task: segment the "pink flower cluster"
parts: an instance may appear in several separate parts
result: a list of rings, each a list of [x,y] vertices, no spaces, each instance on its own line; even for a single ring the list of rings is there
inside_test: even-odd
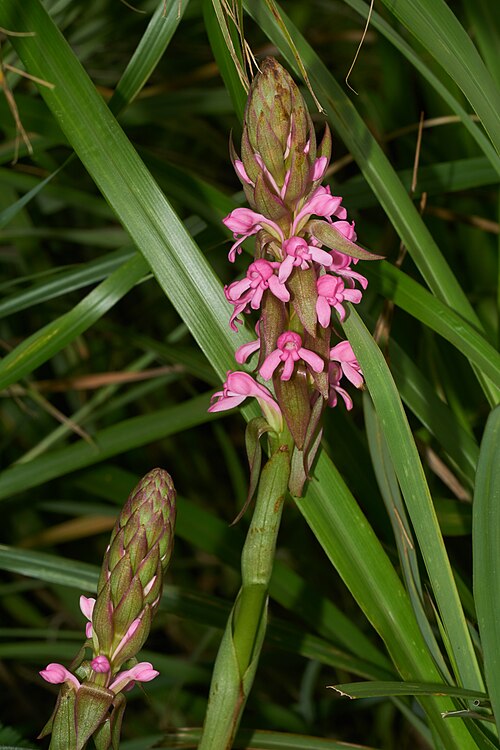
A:
[[[240,404],[250,395],[257,399],[273,431],[280,433],[286,423],[296,451],[292,494],[300,494],[320,439],[322,410],[328,405],[334,407],[341,398],[348,410],[352,408],[352,401],[344,385],[363,386],[364,378],[351,346],[339,335],[340,325],[347,315],[347,304],[358,304],[369,282],[356,268],[359,260],[374,260],[379,258],[356,244],[354,223],[348,221],[341,197],[332,195],[330,187],[321,184],[328,167],[331,151],[331,136],[327,125],[320,143],[300,91],[287,71],[273,58],[265,58],[252,84],[245,112],[240,157],[231,143],[231,158],[250,206],[237,208],[222,220],[235,238],[229,251],[229,260],[234,263],[247,239],[254,238],[254,256],[243,277],[225,286],[224,293],[230,307],[229,326],[236,332],[247,314],[257,312],[256,339],[238,348],[234,356],[240,366],[256,356],[254,376],[242,371],[228,372],[223,388],[213,396],[209,411],[218,412]]]
[[[141,662],[126,670],[120,672],[113,668],[113,664],[123,649],[137,630],[141,620],[137,617],[129,627],[116,649],[110,655],[98,654],[90,661],[90,679],[95,674],[105,675],[104,681],[99,684],[115,693],[131,690],[137,682],[149,682],[159,675],[150,662]],[[49,663],[46,668],[39,673],[44,680],[52,684],[61,684],[66,683],[78,691],[81,686],[81,682],[75,675],[62,665],[58,663]],[[93,635],[92,616],[96,599],[81,595],[80,600],[80,608],[87,620],[85,631],[87,639],[91,639]]]
[[[232,329],[237,331],[237,324],[242,322],[241,315],[260,309],[266,295],[272,295],[282,303],[290,303],[293,293],[288,284],[293,273],[313,269],[316,279],[315,312],[317,324],[326,329],[330,327],[333,307],[342,322],[346,316],[345,302],[359,303],[368,280],[352,268],[359,260],[332,249],[324,249],[320,241],[306,227],[312,215],[322,217],[341,235],[354,243],[356,239],[354,224],[348,223],[346,210],[341,206],[341,197],[331,196],[330,187],[317,186],[313,193],[293,215],[291,223],[291,236],[285,237],[282,227],[276,222],[248,208],[237,208],[222,221],[233,232],[235,240],[229,252],[229,259],[233,262],[244,240],[260,232],[265,233],[270,240],[265,245],[268,257],[259,257],[250,263],[245,276],[224,288],[226,299],[234,307],[229,321]],[[291,378],[297,365],[316,373],[327,371],[329,383],[328,404],[333,407],[337,404],[337,394],[341,395],[347,409],[352,409],[352,400],[340,383],[343,376],[359,389],[364,381],[350,343],[343,341],[331,348],[328,361],[304,346],[303,336],[294,330],[285,330],[277,337],[275,349],[262,359],[258,368],[259,375],[265,381],[270,381],[277,370],[281,380],[286,381]],[[229,371],[223,390],[214,394],[209,411],[214,412],[232,408],[242,403],[247,396],[256,397],[268,417],[270,407],[275,412],[271,416],[276,424],[276,414],[281,410],[269,391],[246,373]],[[239,348],[234,356],[240,365],[260,348],[259,322],[256,324],[257,339]],[[324,156],[316,160],[315,175],[322,175],[325,165]],[[237,162],[237,172],[244,182],[247,178],[241,162]]]

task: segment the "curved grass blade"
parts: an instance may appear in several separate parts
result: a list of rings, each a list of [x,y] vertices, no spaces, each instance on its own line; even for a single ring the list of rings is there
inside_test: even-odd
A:
[[[392,337],[389,342],[389,354],[392,372],[402,400],[436,439],[452,460],[462,474],[466,476],[471,486],[474,480],[479,451],[478,445],[457,419],[451,409],[436,395],[435,390],[413,361],[395,341]]]
[[[424,61],[390,24],[381,17],[374,9],[371,16],[371,24],[393,44],[407,59],[413,66],[429,83],[450,108],[461,120],[464,126],[469,132],[495,169],[496,175],[500,174],[500,158],[481,128],[472,120],[469,114],[440,79],[431,70]],[[366,20],[369,6],[364,0],[343,0]],[[419,170],[419,183],[421,175],[421,170]]]
[[[130,418],[98,431],[93,437],[93,444],[82,441],[40,457],[27,463],[14,466],[3,471],[0,475],[0,500],[7,500],[15,494],[76,470],[101,462],[112,456],[120,454],[206,422],[214,417],[206,412],[209,402],[209,394],[202,394],[187,401],[158,411],[154,414]]]
[[[349,314],[343,326],[362,368],[390,453],[393,464],[418,541],[441,617],[449,640],[461,683],[471,689],[482,690],[483,684],[475,653],[458,594],[434,508],[420,460],[395,384],[382,354],[356,312],[350,307]]]
[[[30,287],[17,292],[6,297],[0,302],[0,318],[16,313],[22,310],[53,299],[95,283],[107,277],[135,255],[137,251],[131,248],[124,248],[107,254],[95,260],[81,265],[64,268],[53,269],[49,277],[43,280],[34,279],[35,283]]]
[[[109,102],[110,109],[116,115],[132,102],[142,89],[157,65],[172,38],[187,7],[189,0],[179,0],[166,4],[164,0],[160,0],[154,13],[136,49],[119,81]]]
[[[0,7],[0,25],[14,30],[37,29],[36,37],[12,37],[12,42],[29,72],[55,84],[54,90],[41,92],[78,155],[150,265],[160,285],[179,312],[203,351],[217,358],[216,368],[221,376],[225,373],[226,366],[219,363],[231,361],[234,347],[249,340],[249,333],[233,334],[227,325],[227,305],[221,292],[221,286],[204,258],[110,113],[62,36],[37,0],[32,0],[22,5],[9,0]],[[70,78],[73,82],[71,88],[65,84]]]
[[[115,271],[103,282],[67,313],[32,335],[0,361],[0,389],[3,389],[30,373],[88,328],[100,318],[144,277],[148,270],[147,264],[141,256],[137,254]]]
[[[488,700],[488,695],[485,693],[442,684],[401,682],[359,682],[355,683],[341,684],[330,687],[342,695],[354,699],[361,698],[399,696],[406,695],[445,695],[479,701],[483,702]]]
[[[500,561],[499,557],[500,541],[500,406],[489,415],[481,445],[473,507],[473,587],[484,659],[486,681],[497,726],[500,731],[500,621],[498,616],[500,583]]]
[[[497,151],[500,152],[500,122],[498,116],[500,109],[500,92],[470,38],[448,5],[442,0],[419,0],[418,4],[411,0],[383,0],[384,4],[441,66],[444,70],[459,86],[480,118]]]

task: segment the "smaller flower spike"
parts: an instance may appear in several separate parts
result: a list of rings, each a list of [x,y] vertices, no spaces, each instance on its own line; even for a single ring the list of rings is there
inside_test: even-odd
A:
[[[135,682],[150,681],[159,674],[148,661],[134,665],[134,658],[148,635],[152,618],[160,599],[164,574],[172,553],[176,508],[175,503],[176,493],[170,476],[162,469],[154,469],[141,480],[126,502],[117,520],[104,559],[96,598],[80,597],[80,607],[87,620],[86,634],[88,639],[72,667],[82,681],[60,664],[51,663],[39,673],[48,683],[63,684],[53,715],[40,736],[52,734],[50,750],[83,750],[92,735],[99,750],[118,750],[120,729],[125,700],[121,692],[132,687]],[[92,649],[92,657],[84,660],[87,649]]]
[[[291,331],[287,331],[279,336],[277,340],[277,348],[266,357],[259,371],[261,375],[265,380],[269,380],[278,366],[284,362],[284,366],[280,376],[282,380],[286,381],[290,379],[293,373],[295,367],[295,363],[301,359],[307,363],[316,373],[321,372],[324,368],[324,362],[317,354],[307,349],[302,346],[302,340],[300,335]]]

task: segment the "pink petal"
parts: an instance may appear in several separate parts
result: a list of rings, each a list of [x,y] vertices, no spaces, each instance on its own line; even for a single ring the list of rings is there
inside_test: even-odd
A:
[[[294,358],[290,356],[285,360],[283,369],[280,378],[282,381],[286,381],[290,380],[294,370],[295,366],[295,362]]]
[[[148,662],[141,662],[128,670],[119,673],[109,687],[115,694],[125,689],[130,682],[148,682],[156,678],[159,674],[159,672],[153,668],[152,664]]]
[[[260,374],[264,380],[270,380],[274,372],[278,366],[281,360],[281,349],[276,349],[267,356],[259,370]]]
[[[89,620],[91,620],[96,599],[90,597],[86,597],[82,595],[79,601],[81,611],[84,616]]]
[[[239,396],[222,397],[218,401],[214,403],[208,408],[208,412],[213,413],[232,409],[238,406],[245,400],[246,396]]]
[[[316,353],[302,347],[298,351],[298,353],[303,360],[310,365],[315,372],[319,372],[323,371],[324,367],[324,363],[320,356]]]
[[[269,288],[273,295],[279,299],[284,302],[288,302],[290,299],[290,294],[285,285],[279,279],[279,278],[273,275],[268,281]]]
[[[324,175],[328,164],[328,160],[326,156],[322,156],[315,160],[312,176],[312,181],[320,180]]]
[[[291,255],[287,255],[286,259],[281,263],[278,275],[278,279],[282,284],[288,279],[293,269],[294,263],[294,257]]]
[[[260,341],[261,340],[257,339],[249,343],[242,345],[236,350],[235,355],[235,360],[240,364],[245,363],[254,352],[260,350]]]
[[[72,684],[77,691],[80,687],[80,683],[77,678],[62,665],[58,663],[49,663],[45,669],[40,671],[39,673],[44,680],[52,684],[61,684],[65,682]]]
[[[327,328],[330,324],[331,316],[331,310],[330,306],[326,300],[324,296],[318,296],[316,304],[316,311],[319,323],[323,328]]]
[[[333,259],[330,253],[323,250],[314,246],[310,245],[309,247],[311,255],[313,260],[325,266],[331,266]]]

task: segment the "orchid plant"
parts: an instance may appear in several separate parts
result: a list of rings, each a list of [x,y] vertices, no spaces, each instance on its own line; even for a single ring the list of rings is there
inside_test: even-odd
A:
[[[332,194],[329,186],[322,186],[331,155],[331,137],[328,125],[318,147],[314,127],[303,98],[291,77],[274,58],[266,58],[254,80],[246,106],[240,157],[231,144],[232,161],[251,208],[237,207],[222,221],[235,237],[228,256],[233,263],[248,238],[255,237],[255,251],[244,277],[224,287],[225,297],[233,309],[228,322],[234,332],[248,314],[258,311],[255,340],[236,349],[235,360],[242,365],[255,358],[254,376],[242,370],[229,371],[222,390],[214,394],[209,411],[218,412],[238,406],[248,397],[256,397],[264,417],[249,421],[246,441],[251,474],[247,504],[258,486],[257,503],[242,557],[242,587],[235,603],[217,659],[200,750],[230,748],[253,680],[264,632],[268,590],[274,552],[285,492],[301,496],[321,439],[321,417],[326,406],[336,407],[339,394],[348,410],[354,406],[344,381],[360,389],[364,383],[363,375],[350,343],[342,338],[335,321],[347,318],[346,303],[359,303],[368,280],[353,268],[359,261],[381,258],[357,245],[354,222],[349,222],[341,197]],[[259,439],[268,433],[270,458],[261,475]],[[220,691],[220,678],[223,673],[233,690]]]

